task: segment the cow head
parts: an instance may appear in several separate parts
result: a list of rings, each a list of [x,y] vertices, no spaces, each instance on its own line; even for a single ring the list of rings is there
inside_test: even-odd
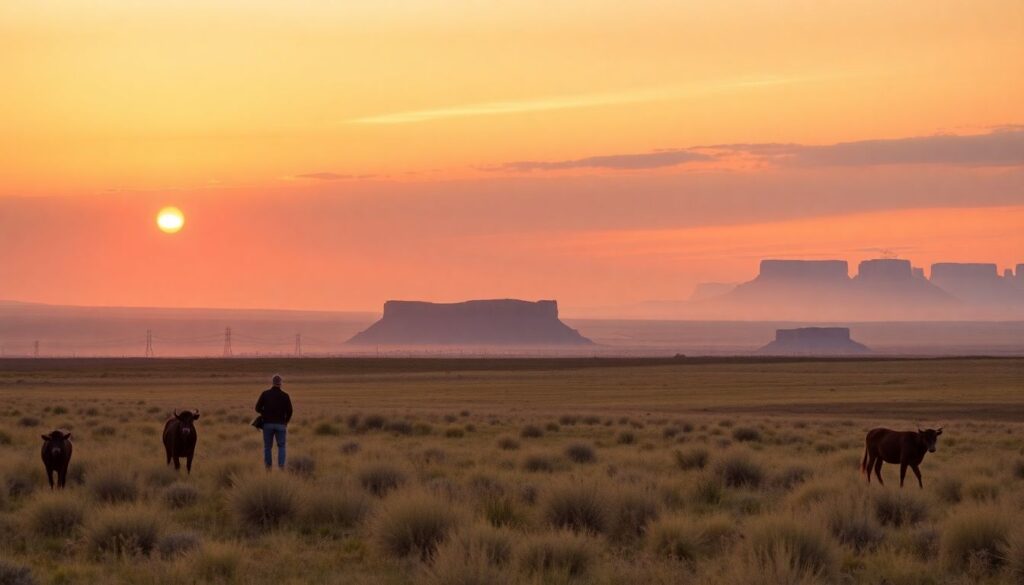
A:
[[[938,436],[942,434],[942,427],[938,429],[928,429],[924,430],[918,429],[918,435],[930,453],[935,453]]]
[[[71,433],[65,433],[59,430],[55,430],[47,435],[41,435],[44,442],[44,449],[57,458],[62,455],[65,449],[66,444],[65,441],[71,440]]]
[[[199,419],[200,415],[197,409],[194,411],[184,411],[180,413],[174,410],[174,418],[179,422],[178,433],[183,437],[187,437],[194,434],[195,430],[194,426],[194,422]]]

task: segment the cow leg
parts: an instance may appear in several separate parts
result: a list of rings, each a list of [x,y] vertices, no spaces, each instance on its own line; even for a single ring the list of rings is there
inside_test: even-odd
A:
[[[905,463],[900,463],[900,488],[902,488],[904,484],[904,481],[908,465]]]
[[[50,489],[52,490],[54,489],[53,468],[46,466],[46,473]]]
[[[879,484],[884,486],[884,482],[880,473],[883,463],[882,457],[876,457],[874,464],[874,472]]]
[[[174,456],[173,461],[174,469],[177,471],[181,470],[180,469],[180,460],[178,456]]]
[[[187,473],[190,475],[193,459],[193,455],[191,454],[187,456],[186,461]]]
[[[923,490],[923,486],[922,477],[918,465],[912,465],[911,468],[917,479],[919,483],[919,487]]]

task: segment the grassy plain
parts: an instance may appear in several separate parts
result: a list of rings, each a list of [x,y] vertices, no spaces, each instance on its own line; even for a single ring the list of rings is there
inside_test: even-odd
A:
[[[384,360],[39,360],[0,360],[0,583],[545,583],[907,583],[1024,583],[1024,359],[847,360],[670,359]],[[864,485],[858,472],[865,431],[877,425],[910,430],[916,425],[946,428],[937,451],[922,464],[925,486],[899,489],[897,469],[885,466],[886,487]],[[274,372],[283,374],[298,411],[289,432],[289,472],[265,474],[259,433],[248,426],[256,396]],[[198,453],[191,478],[166,468],[159,434],[171,409],[200,409]],[[39,435],[58,427],[72,431],[75,449],[68,489],[56,495],[44,487]]]

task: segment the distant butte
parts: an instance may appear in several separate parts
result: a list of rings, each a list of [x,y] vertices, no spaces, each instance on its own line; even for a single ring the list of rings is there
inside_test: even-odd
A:
[[[437,345],[454,346],[552,346],[585,345],[593,343],[559,320],[556,300],[545,300],[534,302],[511,299],[495,300],[475,300],[447,304],[412,301],[386,301],[381,319],[348,341],[347,345],[379,345],[402,346]]]
[[[767,355],[851,355],[869,353],[869,348],[851,339],[849,329],[844,327],[806,327],[791,329],[780,329],[776,331],[776,339],[760,349],[759,353]]]

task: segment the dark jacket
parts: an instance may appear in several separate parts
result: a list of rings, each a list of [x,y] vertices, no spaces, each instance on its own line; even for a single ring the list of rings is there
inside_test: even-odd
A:
[[[291,401],[289,395],[278,387],[273,387],[263,392],[260,396],[256,404],[255,409],[263,418],[264,424],[288,424],[292,416],[293,412]]]

